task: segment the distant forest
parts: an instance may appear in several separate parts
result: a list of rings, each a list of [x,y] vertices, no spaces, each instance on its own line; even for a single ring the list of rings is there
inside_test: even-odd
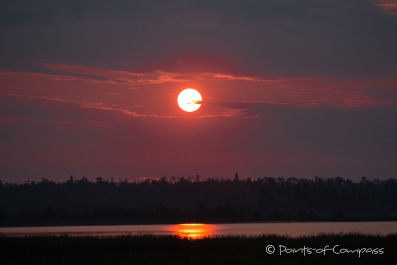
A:
[[[90,182],[87,178],[75,179],[71,175],[69,181],[58,183],[43,178],[40,182],[31,181],[21,184],[4,183],[0,180],[0,226],[23,225],[60,225],[105,224],[165,223],[186,222],[233,222],[256,221],[325,221],[374,220],[397,220],[397,181],[393,179],[381,180],[377,179],[371,180],[364,177],[357,183],[341,177],[324,179],[316,177],[314,179],[280,178],[267,177],[252,179],[239,179],[237,172],[234,179],[211,179],[201,180],[198,175],[193,178],[170,178],[150,179],[140,182],[105,180],[99,177]]]

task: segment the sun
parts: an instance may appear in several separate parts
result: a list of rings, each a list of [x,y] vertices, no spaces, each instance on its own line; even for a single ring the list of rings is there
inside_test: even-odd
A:
[[[180,92],[180,93],[177,100],[179,107],[183,110],[187,112],[193,112],[199,109],[201,105],[202,99],[202,97],[200,93],[196,90],[192,88],[187,88]]]

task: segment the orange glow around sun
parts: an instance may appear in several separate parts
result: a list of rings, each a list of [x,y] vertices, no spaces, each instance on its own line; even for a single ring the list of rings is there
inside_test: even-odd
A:
[[[200,108],[202,100],[201,94],[196,90],[192,88],[186,88],[178,95],[178,99],[177,100],[179,107],[183,110],[187,112],[193,112]]]

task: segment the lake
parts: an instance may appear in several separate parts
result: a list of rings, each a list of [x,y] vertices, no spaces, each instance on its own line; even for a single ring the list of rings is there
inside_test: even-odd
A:
[[[245,223],[223,224],[209,224],[195,223],[177,224],[155,225],[126,225],[104,226],[78,226],[44,227],[6,227],[0,228],[0,233],[9,236],[53,235],[86,236],[108,236],[145,234],[166,235],[176,235],[181,237],[198,238],[202,238],[207,236],[230,235],[243,235],[252,236],[266,234],[287,235],[293,237],[297,237],[305,235],[315,235],[321,233],[341,233],[357,232],[365,234],[382,234],[397,233],[397,222],[302,222],[291,222],[287,223],[276,222],[272,223]]]

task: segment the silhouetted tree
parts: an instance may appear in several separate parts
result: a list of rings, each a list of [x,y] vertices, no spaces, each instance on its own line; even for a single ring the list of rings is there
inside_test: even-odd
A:
[[[235,176],[233,181],[235,182],[239,182],[239,177],[237,172],[236,171]]]

